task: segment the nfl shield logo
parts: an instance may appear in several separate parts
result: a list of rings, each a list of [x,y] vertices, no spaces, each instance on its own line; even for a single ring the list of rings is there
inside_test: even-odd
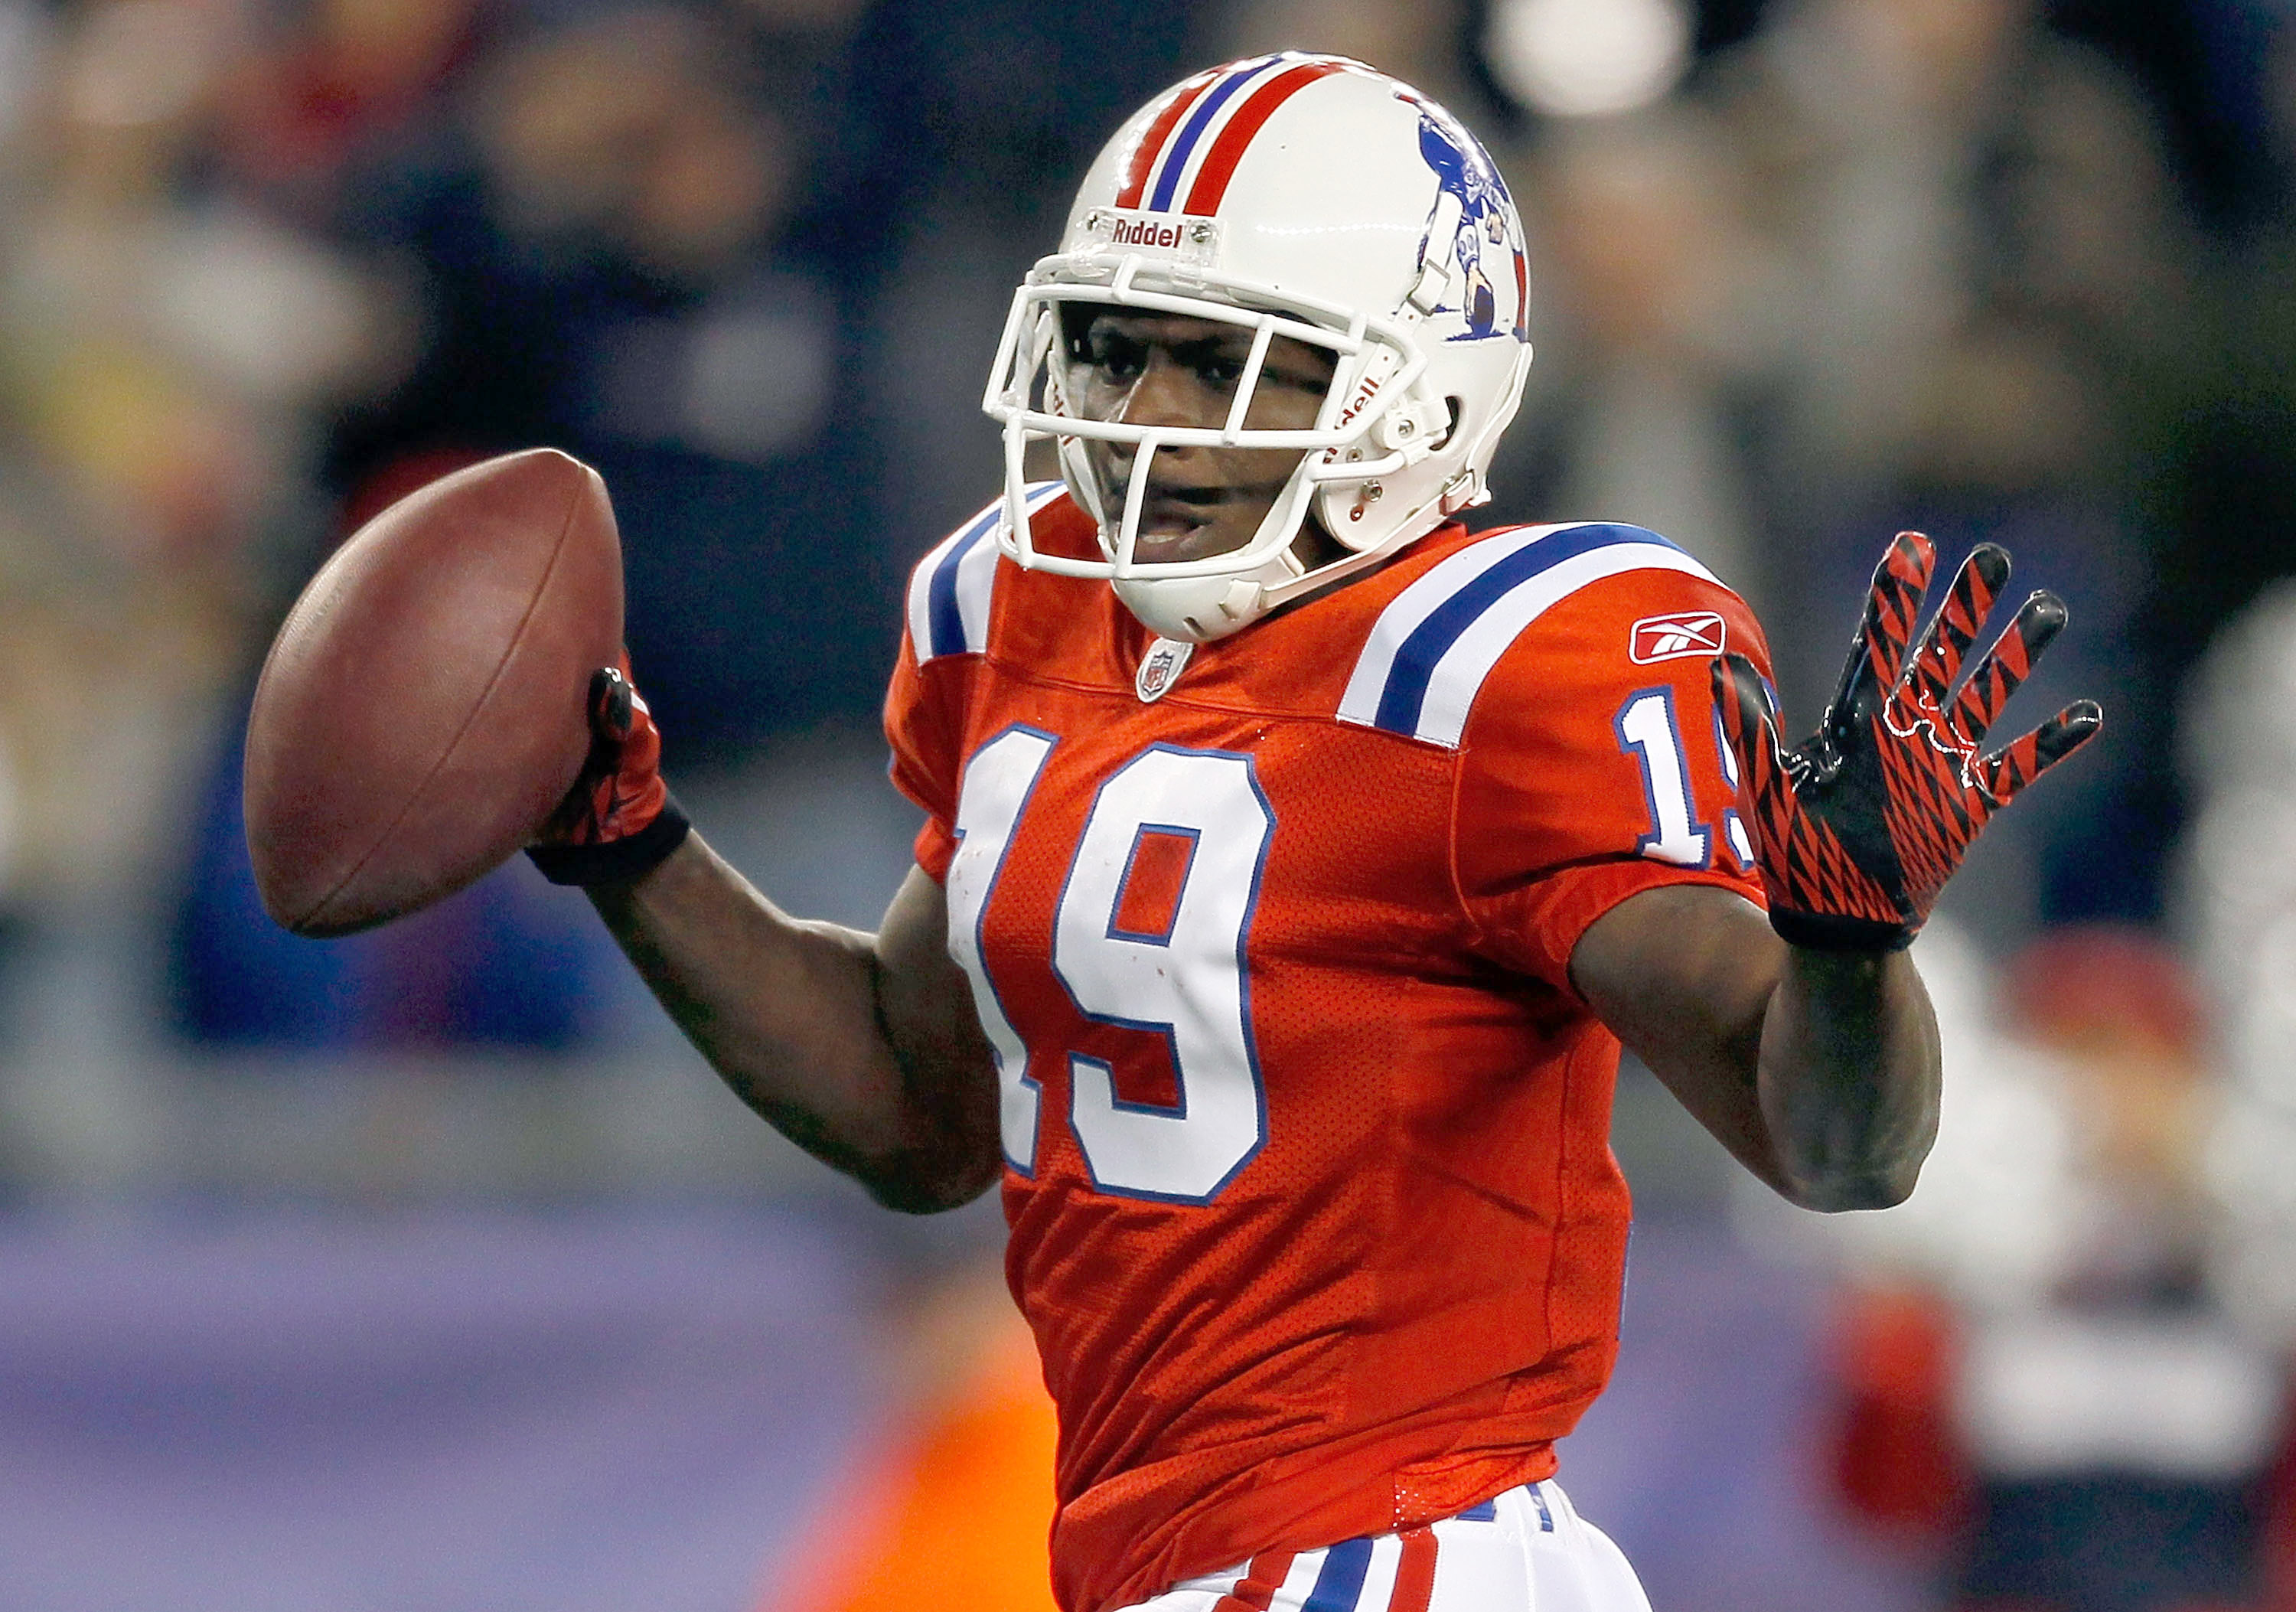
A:
[[[1177,680],[1193,653],[1193,644],[1159,638],[1151,644],[1138,668],[1136,678],[1136,693],[1142,703],[1152,703],[1160,697]]]

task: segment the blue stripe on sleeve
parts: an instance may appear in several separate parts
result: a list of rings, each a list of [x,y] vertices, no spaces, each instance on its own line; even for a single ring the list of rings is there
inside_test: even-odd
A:
[[[1368,1538],[1358,1538],[1331,1546],[1311,1591],[1300,1612],[1355,1612],[1372,1556],[1373,1542]]]
[[[928,596],[931,634],[930,658],[945,654],[964,653],[967,648],[956,591],[959,563],[1004,513],[1001,504],[983,514],[949,547],[931,579]]]
[[[1484,612],[1520,584],[1570,558],[1604,547],[1628,542],[1675,547],[1655,534],[1640,528],[1611,524],[1589,524],[1560,530],[1519,549],[1475,577],[1427,616],[1398,647],[1382,694],[1373,726],[1407,736],[1416,732],[1421,711],[1436,666],[1445,654]]]

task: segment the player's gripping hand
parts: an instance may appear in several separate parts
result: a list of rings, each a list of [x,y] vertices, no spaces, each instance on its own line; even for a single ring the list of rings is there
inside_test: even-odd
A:
[[[619,667],[601,668],[593,675],[588,692],[588,719],[593,742],[582,771],[527,852],[548,879],[562,884],[587,885],[628,882],[643,875],[679,848],[691,827],[660,775],[660,735],[630,679],[626,654]]]
[[[2052,593],[2036,592],[1963,679],[1964,658],[2011,572],[2008,555],[1995,545],[1980,545],[1963,565],[1931,631],[1910,658],[1906,652],[1934,567],[1934,547],[1924,535],[1900,533],[1875,574],[1870,600],[1840,687],[1816,735],[1790,750],[1781,743],[1761,679],[1747,659],[1734,653],[1713,662],[1713,687],[1726,734],[1740,761],[1741,805],[1754,838],[1775,930],[1792,944],[1833,949],[1899,949],[1912,941],[1969,845],[1995,810],[2095,734],[2103,720],[2098,704],[2084,699],[1991,754],[1980,752],[1989,725],[2067,621],[2066,605]]]

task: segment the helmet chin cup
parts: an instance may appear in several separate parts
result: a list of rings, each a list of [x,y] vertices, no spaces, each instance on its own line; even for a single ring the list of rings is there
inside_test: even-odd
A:
[[[1190,578],[1119,579],[1111,586],[1119,600],[1142,624],[1162,637],[1198,644],[1226,637],[1255,621],[1271,606],[1271,595],[1284,584],[1302,578],[1303,567],[1287,552],[1263,563],[1253,574]]]
[[[1521,225],[1488,152],[1451,115],[1407,86],[1347,59],[1286,52],[1208,69],[1143,106],[1104,147],[1079,191],[1059,251],[1037,262],[1016,293],[982,403],[1004,430],[1008,514],[996,540],[1021,565],[1110,581],[1127,607],[1153,631],[1185,642],[1222,638],[1283,604],[1376,563],[1488,496],[1484,479],[1499,435],[1517,407],[1530,355],[1526,326],[1529,292]],[[1147,428],[1081,417],[1065,393],[1062,306],[1074,302],[1216,321],[1250,331],[1254,344],[1225,420]],[[1256,533],[1232,552],[1173,562],[1135,559],[1151,462],[1164,447],[1285,449],[1301,456]],[[1334,377],[1310,430],[1245,428],[1262,359],[1278,336],[1324,347],[1334,355]],[[1064,482],[1099,530],[1099,558],[1036,552],[1021,467],[1028,443],[1054,440]],[[1292,555],[1301,526],[1312,517],[1344,553],[1308,572]],[[1130,445],[1124,489],[1103,485],[1092,441]]]

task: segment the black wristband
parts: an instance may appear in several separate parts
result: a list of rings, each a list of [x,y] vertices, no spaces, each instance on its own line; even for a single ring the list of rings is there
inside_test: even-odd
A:
[[[526,852],[546,878],[555,884],[580,886],[629,883],[649,872],[679,848],[691,831],[691,824],[674,797],[667,794],[661,810],[643,830],[623,838],[592,844],[529,846]]]
[[[1771,906],[1768,915],[1773,930],[1790,944],[1806,949],[1829,950],[1896,951],[1910,946],[1918,926],[1896,925],[1844,916],[1802,913]]]

